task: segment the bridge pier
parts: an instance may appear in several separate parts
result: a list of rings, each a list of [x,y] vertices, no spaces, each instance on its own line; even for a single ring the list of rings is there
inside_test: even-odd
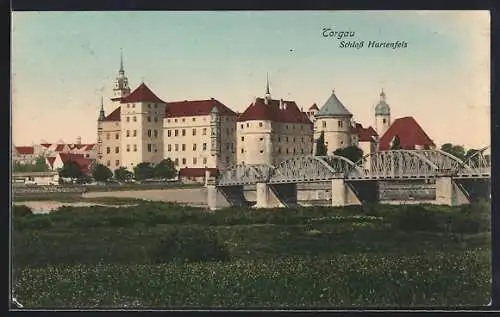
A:
[[[359,199],[347,182],[343,179],[339,178],[340,179],[332,179],[331,184],[332,187],[331,192],[332,206],[336,207],[340,206],[353,205],[360,205],[361,203]]]
[[[256,183],[256,204],[253,206],[256,208],[275,208],[286,207],[280,200],[276,194],[271,188],[269,184],[265,183]]]
[[[436,197],[435,204],[440,205],[457,206],[471,203],[470,202],[468,196],[456,182],[449,176],[441,176],[436,178]]]
[[[243,186],[232,186],[218,187],[214,185],[207,185],[207,200],[209,209],[213,210],[235,206],[248,206],[249,202],[245,199],[243,190]]]

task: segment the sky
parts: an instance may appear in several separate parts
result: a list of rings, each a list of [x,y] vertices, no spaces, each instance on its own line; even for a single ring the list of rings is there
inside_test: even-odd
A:
[[[163,101],[191,100],[215,98],[236,111],[242,111],[257,97],[264,95],[268,73],[272,98],[294,100],[305,110],[315,102],[321,107],[333,91],[354,116],[354,120],[366,126],[374,125],[374,110],[382,88],[386,94],[392,119],[412,115],[438,146],[448,142],[475,149],[490,144],[490,17],[488,11],[279,11],[172,12],[149,11],[145,12],[12,12],[12,136],[14,145],[30,145],[44,140],[50,143],[60,141],[73,142],[80,136],[83,143],[95,143],[97,138],[97,120],[102,96],[107,115],[113,110],[110,100],[113,82],[118,73],[121,48],[123,52],[125,71],[133,91],[143,80]],[[386,42],[405,41],[406,47],[394,48],[368,48],[369,41]],[[339,32],[354,32],[354,36],[342,39],[323,36],[324,27]],[[365,41],[362,48],[340,47],[342,42]]]

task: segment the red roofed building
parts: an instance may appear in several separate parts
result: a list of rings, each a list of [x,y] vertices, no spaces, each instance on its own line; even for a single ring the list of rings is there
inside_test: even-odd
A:
[[[34,146],[15,146],[13,147],[12,160],[15,162],[22,164],[34,164],[36,161],[36,156],[34,148]]]
[[[436,146],[430,137],[426,133],[412,116],[399,118],[394,121],[380,139],[379,146],[380,151],[391,149],[393,140],[397,136],[399,137],[401,149],[434,149]]]
[[[311,154],[313,149],[313,125],[306,113],[300,110],[295,101],[289,101],[272,99],[269,90],[269,83],[267,83],[266,90],[266,94],[264,98],[256,98],[254,102],[248,106],[242,114],[238,116],[237,137],[237,162],[240,164],[268,164],[273,165],[297,155],[304,155]]]
[[[378,143],[378,136],[375,130],[371,127],[365,128],[359,123],[354,123],[354,125],[351,129],[352,144],[356,145],[363,151],[363,155],[367,155],[377,151]]]
[[[57,170],[63,167],[64,163],[72,161],[76,163],[80,168],[81,172],[84,174],[90,175],[92,170],[93,164],[95,163],[95,159],[85,158],[83,154],[58,153],[56,157],[54,158],[47,159],[49,163],[53,170]]]

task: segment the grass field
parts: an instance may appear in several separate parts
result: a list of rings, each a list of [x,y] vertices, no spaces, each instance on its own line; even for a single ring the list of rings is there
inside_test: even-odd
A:
[[[417,206],[374,206],[335,208],[318,207],[295,209],[257,210],[227,209],[214,212],[159,202],[142,202],[135,206],[115,208],[99,207],[66,207],[47,215],[34,215],[21,206],[14,209],[14,274],[16,298],[26,307],[136,308],[225,307],[284,308],[297,307],[354,307],[486,305],[489,301],[491,287],[490,206],[486,202],[463,207]]]

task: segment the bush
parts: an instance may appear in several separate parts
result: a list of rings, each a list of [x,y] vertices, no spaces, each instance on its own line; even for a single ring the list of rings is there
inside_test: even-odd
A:
[[[442,230],[443,228],[442,214],[440,213],[431,211],[420,205],[413,206],[405,206],[399,211],[389,215],[391,226],[395,229],[411,232],[418,231],[429,231],[433,232]]]
[[[16,217],[23,217],[33,215],[33,213],[31,209],[27,206],[23,205],[14,205],[12,210],[13,212],[13,216]]]
[[[225,261],[229,260],[229,252],[227,246],[219,240],[218,236],[211,229],[194,227],[189,227],[176,227],[168,233],[159,241],[158,245],[153,251],[151,258],[152,262],[156,263],[173,262],[197,262],[220,261]]]
[[[450,216],[449,223],[451,231],[460,233],[471,234],[490,231],[491,229],[490,211],[486,210],[481,206],[471,205],[467,205],[462,207]]]

